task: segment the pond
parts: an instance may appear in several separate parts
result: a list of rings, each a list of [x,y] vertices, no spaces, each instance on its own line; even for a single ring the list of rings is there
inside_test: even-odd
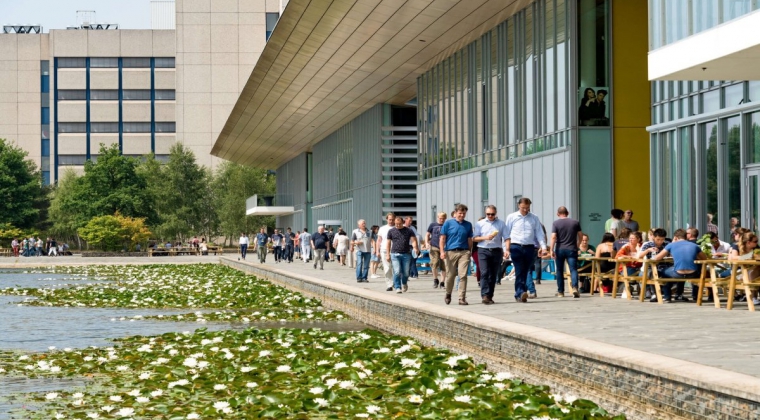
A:
[[[96,418],[151,419],[248,418],[482,418],[548,419],[553,418],[613,418],[592,402],[571,395],[553,395],[548,387],[527,384],[505,372],[489,372],[466,356],[421,345],[411,338],[385,335],[337,312],[323,310],[319,302],[223,266],[200,265],[179,267],[111,268],[88,273],[8,272],[0,274],[0,298],[0,419]],[[107,307],[113,302],[130,308]],[[206,302],[203,306],[188,303]]]

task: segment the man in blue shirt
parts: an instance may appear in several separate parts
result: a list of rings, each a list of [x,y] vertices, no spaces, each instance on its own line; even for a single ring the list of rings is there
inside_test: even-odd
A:
[[[286,259],[289,264],[293,262],[295,234],[294,234],[289,226],[285,235],[284,259]]]
[[[445,303],[450,305],[455,279],[458,275],[460,279],[459,290],[459,305],[468,305],[466,298],[467,274],[470,262],[473,239],[473,229],[472,224],[464,219],[468,210],[467,206],[463,204],[458,204],[455,209],[454,218],[446,221],[441,228],[440,234],[439,247],[441,250],[441,258],[446,261],[446,265],[448,269],[446,280],[446,290]]]
[[[497,218],[497,208],[493,205],[486,206],[486,218],[476,222],[473,241],[477,243],[478,250],[477,255],[479,260],[481,291],[482,303],[488,305],[495,303],[493,299],[495,287],[499,272],[499,268],[503,259],[503,252],[502,248],[506,226],[504,222]]]
[[[267,245],[269,238],[266,232],[266,227],[262,227],[256,237],[257,245],[258,256],[261,264],[265,263],[267,255]]]
[[[665,249],[656,255],[652,260],[660,260],[670,255],[673,257],[673,266],[667,268],[658,274],[662,277],[678,279],[693,279],[700,275],[697,273],[698,267],[694,260],[702,260],[707,259],[706,255],[702,252],[700,246],[686,239],[686,233],[683,229],[679,229],[674,232],[673,238],[673,242],[666,246]],[[685,282],[682,281],[678,282],[669,282],[662,287],[663,303],[671,303],[671,292],[674,285],[676,286],[676,301],[688,302],[690,300],[683,296]]]
[[[526,279],[530,269],[536,257],[536,243],[539,244],[540,251],[539,257],[546,256],[546,244],[542,226],[538,217],[530,212],[531,199],[523,197],[518,202],[518,211],[509,215],[505,221],[506,226],[505,245],[507,250],[506,256],[511,258],[515,272],[515,298],[517,302],[527,303],[528,296]]]
[[[320,270],[323,270],[325,259],[326,252],[329,246],[329,238],[327,233],[325,233],[325,228],[319,225],[317,233],[311,236],[311,245],[314,252],[314,269],[316,269],[319,262]]]

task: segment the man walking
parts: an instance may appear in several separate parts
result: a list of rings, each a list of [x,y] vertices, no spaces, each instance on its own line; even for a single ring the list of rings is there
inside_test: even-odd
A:
[[[282,258],[282,254],[281,247],[283,240],[284,239],[277,229],[275,229],[273,235],[272,234],[271,239],[273,246],[273,251],[276,264],[279,263]]]
[[[392,263],[394,275],[394,288],[397,293],[407,292],[408,288],[408,281],[412,259],[411,250],[413,246],[415,252],[419,252],[417,239],[413,231],[404,225],[404,221],[400,216],[395,218],[394,223],[394,228],[390,229],[387,236],[386,245],[386,249],[390,250],[387,257]]]
[[[358,228],[352,232],[351,243],[351,252],[356,251],[356,258],[357,262],[356,271],[356,278],[357,282],[368,282],[367,275],[368,277],[369,267],[371,256],[371,234],[366,226],[366,222],[363,218],[357,222]]]
[[[447,215],[444,211],[437,214],[437,222],[431,223],[427,229],[426,240],[429,246],[429,253],[431,270],[434,278],[433,287],[438,288],[440,284],[443,288],[445,284],[445,265],[443,260],[440,255],[441,251],[439,247],[440,243],[440,234],[443,223],[447,220]],[[441,279],[439,283],[438,275],[439,271],[441,274]]]
[[[555,261],[557,288],[558,286],[557,297],[564,297],[564,289],[565,285],[564,276],[565,261],[570,269],[572,293],[574,298],[579,298],[580,294],[578,288],[578,274],[577,267],[578,247],[582,239],[582,235],[580,223],[577,220],[569,218],[569,213],[566,207],[560,206],[557,211],[558,219],[553,222],[551,238],[549,248]]]
[[[443,224],[440,234],[439,247],[442,251],[441,258],[445,260],[447,269],[445,303],[450,305],[455,279],[458,275],[460,279],[459,288],[459,305],[468,305],[466,300],[467,274],[470,262],[473,239],[473,229],[472,224],[464,219],[468,210],[467,206],[463,204],[458,204],[455,209],[454,218],[448,220]]]
[[[412,231],[414,236],[419,244],[419,235],[416,229],[412,224],[413,218],[409,216],[404,218],[404,226],[408,228]],[[418,278],[417,261],[417,257],[413,254],[410,267],[410,272],[409,277],[414,279]],[[419,253],[416,254],[419,255]]]
[[[294,245],[295,235],[289,226],[285,235],[285,254],[284,258],[286,259],[288,263],[293,263]]]
[[[314,269],[316,269],[319,263],[320,270],[323,270],[325,259],[326,252],[328,248],[329,244],[329,238],[323,226],[318,226],[318,232],[311,236],[311,245],[313,249],[315,254],[314,259]]]
[[[515,300],[523,303],[527,302],[528,297],[526,280],[536,255],[536,241],[539,245],[540,251],[538,256],[543,257],[546,244],[541,223],[538,217],[530,212],[531,199],[523,197],[518,202],[518,211],[511,214],[505,220],[506,227],[505,240],[506,238],[507,257],[511,258],[515,272]]]
[[[267,244],[269,240],[268,236],[266,233],[266,227],[261,227],[260,231],[256,236],[258,256],[259,260],[261,264],[265,263],[267,255],[268,250],[267,249]]]
[[[301,255],[304,263],[308,263],[310,261],[311,249],[311,245],[312,235],[309,233],[307,228],[304,228],[303,233],[301,233],[299,239],[301,246]]]
[[[392,266],[387,255],[389,251],[386,247],[387,235],[390,229],[394,227],[395,214],[391,212],[386,215],[387,224],[379,229],[377,234],[376,253],[377,256],[380,260],[383,266],[384,275],[386,280],[386,291],[393,291],[393,275]]]
[[[248,244],[249,241],[247,236],[245,233],[241,233],[241,235],[239,239],[239,244],[241,253],[241,257],[244,261],[245,260],[247,252]]]
[[[490,305],[494,303],[493,298],[497,279],[499,275],[499,271],[503,258],[503,251],[502,247],[504,239],[506,227],[503,221],[497,218],[497,209],[493,204],[486,207],[486,218],[476,223],[473,241],[477,243],[478,248],[477,253],[479,261],[480,273],[481,295],[483,304]]]

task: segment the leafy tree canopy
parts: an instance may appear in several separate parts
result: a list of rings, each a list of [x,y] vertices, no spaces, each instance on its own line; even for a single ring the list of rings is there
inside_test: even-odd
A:
[[[8,223],[18,228],[25,229],[33,227],[38,221],[40,211],[39,202],[42,196],[42,178],[34,162],[27,158],[27,152],[0,137],[0,204],[0,222]]]

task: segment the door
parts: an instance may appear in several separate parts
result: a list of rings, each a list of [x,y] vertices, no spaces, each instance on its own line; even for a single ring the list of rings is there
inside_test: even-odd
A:
[[[745,187],[745,208],[743,212],[743,217],[740,225],[749,229],[756,233],[758,232],[758,220],[760,220],[760,168],[751,168],[746,170]]]

